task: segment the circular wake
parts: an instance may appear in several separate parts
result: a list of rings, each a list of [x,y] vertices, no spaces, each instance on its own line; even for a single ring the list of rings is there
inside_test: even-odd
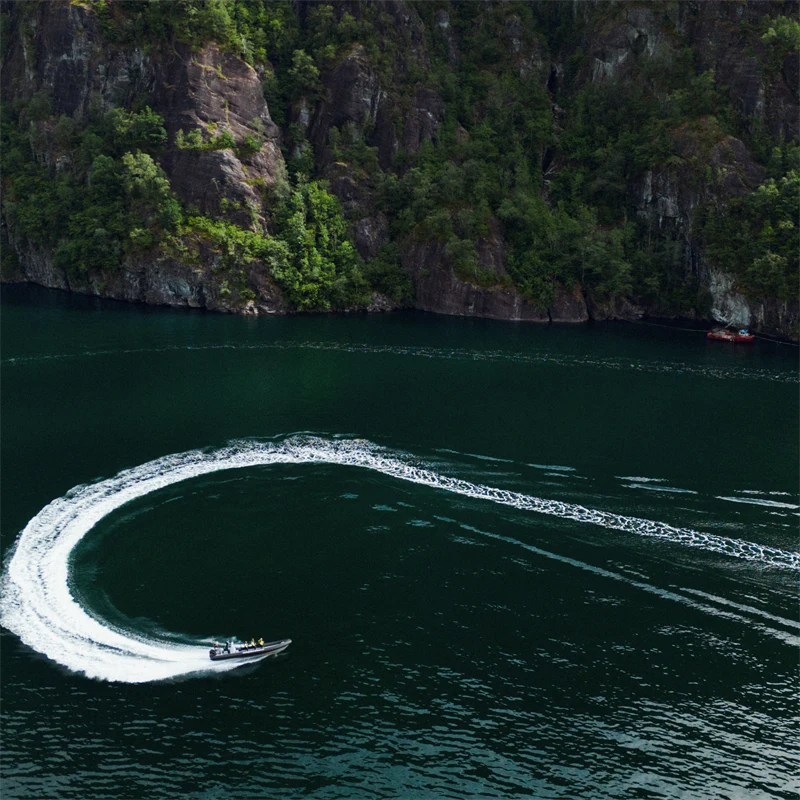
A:
[[[274,464],[326,463],[361,467],[403,480],[521,509],[663,539],[777,567],[800,571],[800,554],[651,521],[540,498],[449,477],[418,466],[401,456],[362,440],[330,440],[307,436],[297,436],[278,442],[241,441],[211,452],[194,451],[161,458],[122,472],[112,478],[90,485],[80,486],[46,506],[25,527],[6,566],[0,587],[0,622],[36,650],[69,669],[107,681],[146,682],[201,672],[234,669],[238,664],[211,663],[208,656],[207,646],[178,644],[111,627],[107,622],[94,618],[75,601],[68,587],[69,558],[76,545],[100,520],[125,503],[181,481],[222,470]]]

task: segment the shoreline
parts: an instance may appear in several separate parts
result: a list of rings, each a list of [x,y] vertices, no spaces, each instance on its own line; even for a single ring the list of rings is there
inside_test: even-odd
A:
[[[110,310],[127,308],[153,313],[164,311],[176,311],[224,316],[255,317],[327,317],[380,316],[396,314],[410,314],[429,315],[436,318],[451,318],[502,323],[529,324],[539,327],[561,326],[568,327],[589,327],[600,326],[610,323],[626,323],[684,332],[703,333],[725,323],[706,317],[668,317],[644,315],[640,317],[619,317],[600,319],[590,317],[584,320],[536,320],[517,318],[503,318],[465,314],[446,313],[413,307],[377,307],[314,311],[283,310],[256,314],[230,309],[201,307],[184,304],[151,303],[141,300],[127,300],[59,287],[49,287],[30,281],[15,281],[1,280],[0,285],[0,296],[5,301],[15,302],[18,298],[13,297],[14,293],[34,295],[40,294],[40,298],[28,297],[28,301],[35,303],[46,296],[75,299],[78,303],[90,303],[98,310],[103,306]],[[785,337],[758,332],[754,334],[758,340],[800,348],[800,341]],[[10,289],[12,296],[7,295]]]

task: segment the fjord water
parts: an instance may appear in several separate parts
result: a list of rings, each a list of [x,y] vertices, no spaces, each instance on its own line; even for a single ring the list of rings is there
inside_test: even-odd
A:
[[[5,288],[2,311],[2,537],[7,566],[22,528],[54,499],[66,513],[93,492],[105,502],[125,483],[132,499],[101,515],[69,554],[68,588],[84,613],[123,642],[113,648],[64,623],[64,638],[74,634],[73,664],[98,677],[65,668],[68,656],[36,645],[50,633],[38,610],[2,633],[2,796],[28,798],[309,797],[795,797],[797,790],[797,648],[798,392],[796,348],[767,342],[736,348],[688,331],[644,325],[538,326],[417,315],[245,318],[127,306],[27,288]],[[230,671],[197,673],[190,658],[159,680],[159,653],[201,652],[209,640],[231,635],[294,639],[286,655]],[[583,521],[593,510],[620,516],[624,529],[602,522]],[[172,470],[186,470],[184,480],[147,485]],[[41,601],[57,614],[63,599],[56,591]],[[38,575],[59,566],[50,552]]]

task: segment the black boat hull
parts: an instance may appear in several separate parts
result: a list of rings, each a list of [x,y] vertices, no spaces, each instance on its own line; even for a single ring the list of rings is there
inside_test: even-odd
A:
[[[286,639],[267,643],[261,646],[236,648],[229,652],[215,648],[210,649],[209,656],[212,661],[221,661],[236,660],[245,661],[268,655],[273,655],[283,651],[291,644],[291,639]]]

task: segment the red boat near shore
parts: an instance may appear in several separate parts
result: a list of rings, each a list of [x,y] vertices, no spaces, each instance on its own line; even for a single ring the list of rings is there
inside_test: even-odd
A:
[[[707,338],[720,341],[724,341],[734,343],[741,343],[752,342],[755,336],[745,329],[735,330],[731,330],[724,328],[716,328],[707,333]]]

